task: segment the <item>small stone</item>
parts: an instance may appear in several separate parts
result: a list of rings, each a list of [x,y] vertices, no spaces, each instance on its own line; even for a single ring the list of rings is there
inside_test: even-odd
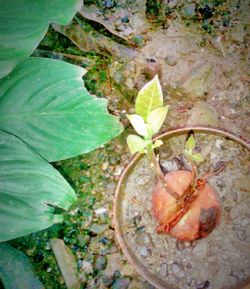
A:
[[[92,233],[99,234],[101,234],[109,228],[109,225],[107,224],[92,224],[89,229]]]
[[[180,274],[181,269],[179,265],[175,263],[172,265],[172,272],[177,275],[179,272]]]
[[[113,282],[113,277],[109,276],[103,276],[102,279],[102,283],[104,286],[109,288]]]
[[[70,250],[65,244],[63,240],[59,239],[52,239],[51,242],[51,246],[57,262],[66,284],[66,285],[68,289],[77,289],[81,287],[80,282],[77,277],[77,269],[76,261],[74,256]]]
[[[105,0],[104,3],[105,8],[110,8],[114,7],[115,3],[115,1],[111,0]]]
[[[175,171],[179,169],[177,162],[174,160],[169,161],[167,160],[161,160],[160,163],[161,167],[163,167],[164,171],[168,172],[173,171]]]
[[[84,247],[85,245],[89,243],[90,239],[90,236],[88,235],[80,235],[76,238],[78,239],[78,244],[80,247]]]
[[[247,237],[247,235],[246,230],[242,229],[238,229],[236,232],[237,236],[240,241],[246,241]]]
[[[184,17],[188,19],[192,19],[195,15],[196,13],[195,8],[196,10],[196,7],[194,3],[190,3],[192,4],[188,4],[183,7],[182,12]]]
[[[103,256],[98,256],[95,261],[94,268],[95,270],[100,271],[105,269],[106,263],[106,258]]]
[[[151,254],[151,250],[144,246],[140,247],[139,251],[141,256],[147,258],[145,257],[149,257]]]
[[[149,234],[145,232],[139,232],[137,236],[136,237],[136,243],[140,245],[149,245],[151,242],[151,238]]]
[[[247,217],[245,217],[241,219],[241,226],[243,227],[247,227],[250,223],[250,219]]]
[[[102,168],[104,171],[107,170],[109,164],[107,163],[109,162],[105,162],[102,164]]]
[[[96,215],[103,215],[107,213],[107,209],[102,207],[95,210]]]
[[[135,35],[133,39],[133,41],[137,47],[138,46],[140,48],[141,48],[145,45],[145,41],[142,35]]]
[[[111,156],[109,159],[109,163],[112,165],[116,165],[118,162],[119,164],[120,158],[119,156]]]
[[[177,63],[176,59],[174,58],[176,57],[170,56],[166,56],[165,59],[165,63],[169,66],[175,66]]]
[[[124,276],[132,277],[135,276],[136,273],[135,272],[132,266],[128,263],[124,265],[121,271],[121,274]]]
[[[103,272],[104,275],[109,276],[113,276],[116,271],[121,271],[123,264],[122,265],[121,255],[119,253],[115,253],[113,254],[107,255],[107,264],[106,268]]]
[[[166,278],[168,275],[168,265],[165,263],[164,263],[161,265],[160,274],[163,278]]]
[[[87,261],[82,260],[81,265],[81,270],[86,273],[89,274],[93,273],[93,268],[91,263]]]
[[[117,166],[114,172],[114,176],[120,176],[122,172],[122,167],[118,166]]]
[[[179,1],[180,0],[168,0],[164,2],[168,5],[168,6],[171,10],[172,9],[176,7]]]
[[[126,289],[128,288],[131,281],[130,282],[130,278],[126,277],[121,277],[123,278],[119,278],[115,280],[111,288],[114,289]]]
[[[127,15],[126,15],[121,19],[122,23],[128,23],[129,21],[129,19]]]

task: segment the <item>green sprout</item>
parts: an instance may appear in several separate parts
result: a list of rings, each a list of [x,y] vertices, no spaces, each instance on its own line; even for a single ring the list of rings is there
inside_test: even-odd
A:
[[[137,152],[152,155],[153,149],[158,147],[164,143],[160,140],[153,141],[153,135],[159,131],[163,124],[167,114],[168,110],[168,106],[163,106],[163,96],[161,87],[157,74],[153,79],[144,86],[139,92],[135,104],[136,114],[127,115],[127,116],[138,135],[131,134],[127,138],[127,143],[131,153],[133,154]]]
[[[193,151],[196,145],[195,142],[195,140],[192,134],[188,139],[185,145],[184,153],[187,158],[191,161],[200,162],[204,161],[204,160],[201,154],[197,153],[194,153]]]
[[[168,188],[168,184],[162,171],[157,158],[155,154],[154,149],[162,145],[164,143],[160,140],[153,141],[153,135],[159,131],[163,124],[165,119],[168,112],[168,106],[164,106],[163,101],[163,96],[161,87],[157,74],[153,79],[144,86],[139,92],[135,104],[136,114],[127,115],[127,116],[138,135],[131,134],[127,138],[127,143],[131,153],[133,154],[137,152],[146,154],[150,162],[150,166],[154,168],[156,175],[158,179],[161,183],[163,187]],[[179,196],[174,190],[168,189],[169,193],[174,198],[179,202]]]

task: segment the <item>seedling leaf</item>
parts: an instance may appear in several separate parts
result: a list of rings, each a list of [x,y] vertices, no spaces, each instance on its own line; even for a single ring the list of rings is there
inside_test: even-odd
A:
[[[144,152],[145,147],[149,144],[150,141],[147,141],[136,135],[129,135],[127,138],[127,142],[129,149],[132,155],[133,154],[137,152]]]
[[[187,141],[185,145],[185,149],[188,151],[191,151],[192,152],[195,147],[195,140],[192,134]]]
[[[139,92],[135,103],[136,113],[142,116],[145,121],[147,121],[148,116],[152,110],[153,110],[158,107],[163,106],[163,96],[161,86],[157,74],[153,79],[146,84]]]
[[[147,122],[151,128],[153,133],[154,134],[158,132],[163,124],[167,114],[169,106],[165,106],[163,107],[159,107],[150,112]]]
[[[143,136],[147,136],[148,134],[148,130],[146,125],[143,119],[140,115],[136,114],[130,114],[132,115],[127,115],[127,116],[135,130],[139,135]]]
[[[205,160],[204,159],[201,154],[195,153],[197,154],[192,154],[192,159],[197,162],[201,162]]]

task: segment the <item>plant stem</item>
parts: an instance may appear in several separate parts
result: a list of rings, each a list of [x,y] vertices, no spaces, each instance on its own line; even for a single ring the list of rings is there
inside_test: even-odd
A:
[[[147,145],[147,156],[149,160],[151,168],[152,167],[154,167],[156,174],[157,179],[161,182],[161,184],[166,191],[179,203],[180,196],[179,195],[179,194],[172,190],[169,186],[161,169],[158,161],[155,154],[152,143],[151,143]]]

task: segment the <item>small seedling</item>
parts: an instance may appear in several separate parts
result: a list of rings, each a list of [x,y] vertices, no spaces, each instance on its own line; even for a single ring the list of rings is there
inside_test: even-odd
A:
[[[155,170],[157,179],[157,183],[153,190],[152,207],[155,218],[159,221],[159,225],[157,228],[157,233],[167,233],[181,240],[192,240],[205,237],[217,226],[220,215],[220,207],[217,195],[213,188],[207,184],[208,178],[222,170],[224,166],[199,178],[198,177],[196,162],[203,162],[204,160],[201,154],[195,152],[195,140],[193,135],[190,136],[185,144],[184,153],[191,166],[191,171],[185,170],[179,170],[170,172],[164,175],[162,171],[155,153],[154,149],[164,144],[161,140],[153,141],[153,136],[160,131],[168,112],[168,106],[164,106],[161,86],[158,77],[156,76],[140,90],[135,103],[136,114],[127,115],[127,116],[138,135],[132,134],[127,137],[127,144],[132,154],[137,153],[145,153],[149,160],[150,164]]]
[[[163,97],[161,87],[158,77],[159,76],[155,76],[154,79],[147,83],[140,91],[137,97],[135,105],[136,114],[127,115],[127,116],[138,135],[129,135],[127,139],[127,143],[132,154],[137,152],[149,154],[151,150],[162,145],[162,141],[157,140],[153,143],[152,136],[158,132],[162,126],[167,114],[168,110],[168,106],[163,106]]]

